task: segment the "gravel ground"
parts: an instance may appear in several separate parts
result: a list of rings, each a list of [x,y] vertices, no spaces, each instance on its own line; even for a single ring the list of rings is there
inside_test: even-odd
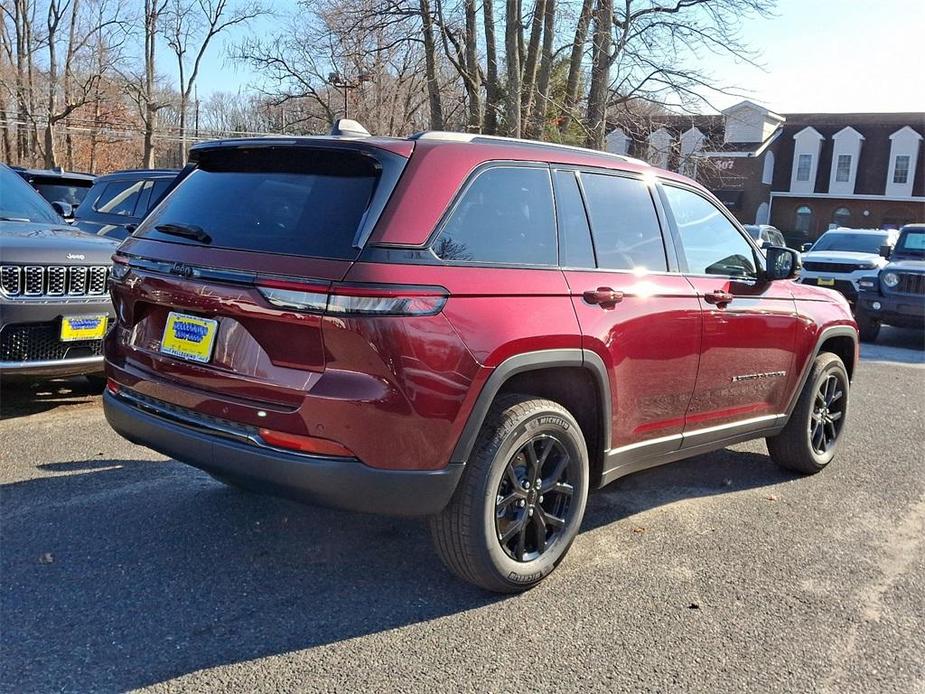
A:
[[[4,389],[0,427],[0,540],[2,544],[0,689],[11,692],[360,690],[365,691],[495,691],[924,692],[925,686],[925,386],[921,333],[887,333],[878,345],[866,348],[856,377],[849,430],[839,459],[818,476],[803,478],[781,471],[767,457],[764,442],[754,442],[625,478],[591,497],[585,525],[564,564],[538,588],[517,598],[490,596],[455,580],[439,565],[420,521],[387,519],[309,507],[226,489],[204,474],[121,440],[106,426],[97,398],[77,381]]]

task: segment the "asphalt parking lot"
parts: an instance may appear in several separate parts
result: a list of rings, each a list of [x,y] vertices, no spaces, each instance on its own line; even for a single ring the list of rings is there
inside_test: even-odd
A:
[[[592,496],[583,531],[562,567],[535,590],[518,597],[490,596],[453,579],[439,564],[420,521],[387,519],[315,508],[233,491],[195,470],[125,442],[108,429],[96,397],[77,381],[5,388],[0,405],[0,544],[2,548],[0,688],[9,692],[336,690],[391,691],[672,691],[925,692],[925,352],[921,334],[885,330],[880,345],[867,347],[855,380],[849,429],[840,458],[817,477],[800,478],[773,466],[761,441],[631,476]]]

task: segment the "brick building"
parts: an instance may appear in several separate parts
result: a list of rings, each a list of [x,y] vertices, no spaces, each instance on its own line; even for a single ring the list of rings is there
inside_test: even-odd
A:
[[[746,100],[714,116],[655,116],[616,125],[607,137],[607,150],[644,159],[655,165],[693,175],[716,194],[743,223],[771,223],[786,233],[803,234],[813,240],[830,227],[878,228],[925,220],[925,113],[778,114]]]

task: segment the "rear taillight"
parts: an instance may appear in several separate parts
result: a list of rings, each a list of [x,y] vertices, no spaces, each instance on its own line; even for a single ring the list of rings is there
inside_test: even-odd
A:
[[[275,306],[303,311],[323,312],[326,310],[331,283],[313,283],[271,279],[258,279],[258,289],[267,301]]]
[[[409,316],[424,316],[438,314],[445,305],[448,293],[444,287],[409,285],[374,285],[347,283],[332,283],[266,278],[258,278],[257,286],[262,295],[273,305],[296,310],[334,315]]]
[[[111,277],[117,280],[121,280],[128,274],[130,267],[128,263],[128,259],[123,256],[115,255],[112,258],[113,264],[111,270]]]

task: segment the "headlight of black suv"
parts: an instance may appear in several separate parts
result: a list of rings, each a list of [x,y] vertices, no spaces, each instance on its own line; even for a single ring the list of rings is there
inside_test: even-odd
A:
[[[891,289],[896,287],[899,283],[900,279],[897,273],[890,271],[885,272],[881,273],[880,278],[884,286]]]

